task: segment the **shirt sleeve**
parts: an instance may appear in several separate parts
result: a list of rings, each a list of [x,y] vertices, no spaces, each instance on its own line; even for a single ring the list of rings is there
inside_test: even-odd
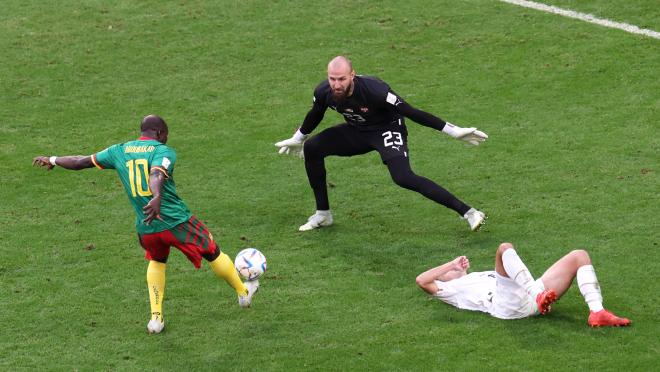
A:
[[[422,125],[441,131],[445,127],[446,122],[440,118],[433,115],[424,111],[418,109],[403,101],[396,104],[395,106],[398,113]]]
[[[100,169],[115,169],[116,167],[114,163],[114,158],[113,154],[116,150],[118,145],[113,145],[101,151],[96,153],[91,156],[92,161],[95,166]]]
[[[405,102],[402,97],[397,94],[391,90],[388,90],[385,94],[385,100],[386,104],[388,104],[392,106],[397,107],[401,104]]]
[[[452,284],[451,281],[447,282],[437,280],[433,282],[438,286],[438,290],[434,296],[444,302],[454,306],[458,306],[458,302],[456,297],[457,291]]]
[[[163,173],[167,178],[172,174],[176,160],[176,154],[174,150],[166,146],[158,146],[152,159],[151,164],[151,170],[157,170]]]
[[[313,103],[311,108],[307,114],[300,128],[300,132],[306,135],[311,133],[318,125],[322,120],[326,111],[328,106],[326,101],[327,91],[323,88],[326,86],[322,83],[315,89],[313,97]]]

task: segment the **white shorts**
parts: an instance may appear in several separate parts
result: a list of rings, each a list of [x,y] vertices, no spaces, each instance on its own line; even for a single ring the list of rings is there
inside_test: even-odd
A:
[[[524,288],[508,277],[504,277],[496,273],[496,288],[492,298],[492,305],[489,312],[492,316],[502,319],[518,319],[533,316],[538,314],[538,310],[536,300],[526,293]],[[545,288],[540,278],[535,281],[541,288]]]

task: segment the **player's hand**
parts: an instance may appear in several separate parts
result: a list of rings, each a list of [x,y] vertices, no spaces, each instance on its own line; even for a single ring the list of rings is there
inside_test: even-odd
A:
[[[291,138],[277,142],[274,146],[279,147],[279,154],[287,154],[296,155],[302,158],[304,157],[303,148],[304,142],[308,136],[303,134],[298,130]]]
[[[454,138],[464,141],[476,146],[485,141],[488,137],[488,135],[474,127],[465,128],[459,127],[449,123],[446,123],[445,128],[443,128],[443,132],[447,133]]]
[[[143,212],[145,216],[144,223],[148,225],[155,219],[162,220],[160,215],[160,211],[161,201],[160,196],[151,199],[145,207],[143,207]]]
[[[477,128],[472,127],[470,128],[461,128],[465,133],[456,138],[469,143],[476,146],[483,142],[488,138],[487,134],[477,129]]]
[[[454,266],[454,270],[466,272],[468,270],[470,266],[469,259],[465,256],[458,256],[453,262]]]
[[[46,156],[38,156],[33,159],[33,166],[37,166],[46,168],[49,172],[51,170],[55,167],[54,165],[50,163],[50,158]]]

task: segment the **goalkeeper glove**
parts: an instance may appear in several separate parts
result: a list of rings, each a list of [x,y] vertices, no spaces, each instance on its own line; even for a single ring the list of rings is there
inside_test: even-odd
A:
[[[452,124],[447,121],[442,131],[447,134],[454,138],[462,140],[476,146],[485,141],[489,137],[485,132],[480,131],[473,127],[467,128],[462,128]]]
[[[291,138],[275,143],[275,146],[279,147],[279,154],[288,154],[297,155],[302,158],[304,157],[303,150],[303,146],[304,142],[308,136],[300,132],[298,129],[295,134]]]

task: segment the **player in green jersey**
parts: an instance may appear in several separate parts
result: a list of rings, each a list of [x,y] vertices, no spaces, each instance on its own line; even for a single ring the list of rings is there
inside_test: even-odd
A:
[[[168,127],[163,119],[155,115],[148,115],[141,122],[141,136],[136,140],[111,146],[104,150],[89,156],[41,156],[34,158],[33,164],[50,170],[57,166],[71,170],[79,170],[96,167],[100,169],[113,169],[117,172],[136,215],[136,226],[141,246],[145,249],[145,257],[149,262],[147,270],[147,279],[151,308],[151,318],[147,326],[149,333],[160,333],[164,327],[162,306],[164,295],[166,262],[170,251],[170,246],[174,246],[183,252],[196,268],[200,267],[202,258],[208,261],[215,274],[224,280],[236,290],[240,307],[249,307],[253,296],[259,288],[258,281],[242,282],[235,269],[230,258],[220,250],[206,226],[194,216],[177,194],[173,177],[176,154],[174,150],[166,145],[168,137]]]

